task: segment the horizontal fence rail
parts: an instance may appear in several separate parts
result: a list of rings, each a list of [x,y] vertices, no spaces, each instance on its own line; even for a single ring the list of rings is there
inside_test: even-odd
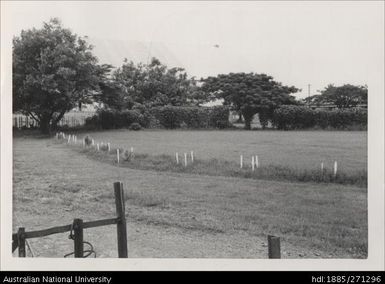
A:
[[[117,181],[114,185],[114,191],[116,210],[117,217],[99,220],[85,222],[81,219],[76,218],[72,224],[68,225],[58,226],[46,229],[31,231],[25,231],[25,227],[19,227],[17,233],[12,234],[12,253],[18,248],[19,250],[19,257],[26,257],[26,239],[38,238],[61,233],[70,232],[70,236],[74,243],[74,253],[70,253],[69,255],[74,254],[74,257],[84,257],[84,250],[83,243],[90,243],[83,241],[83,229],[92,228],[110,225],[117,225],[117,238],[118,258],[128,258],[127,234],[125,214],[125,206],[124,199],[123,184]]]

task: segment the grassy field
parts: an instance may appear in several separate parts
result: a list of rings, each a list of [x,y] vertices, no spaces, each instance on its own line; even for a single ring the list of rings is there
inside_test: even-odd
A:
[[[216,159],[239,163],[240,155],[244,155],[244,164],[250,164],[252,155],[258,155],[260,165],[272,165],[287,166],[300,169],[319,169],[321,162],[324,162],[325,168],[332,169],[334,161],[338,161],[338,168],[342,171],[347,172],[367,169],[367,132],[359,131],[251,131],[214,131],[148,130],[142,131],[112,130],[114,131],[93,132],[88,133],[97,141],[111,142],[112,147],[127,148],[134,147],[135,151],[142,154],[161,155],[175,155],[175,152],[184,153],[193,150],[197,159]]]
[[[363,187],[331,184],[302,183],[256,180],[232,177],[211,176],[138,170],[120,167],[91,159],[66,145],[57,143],[52,139],[14,138],[14,227],[24,225],[29,230],[68,224],[76,217],[83,217],[85,221],[109,217],[115,213],[112,186],[113,181],[122,181],[125,187],[129,237],[129,257],[205,257],[266,258],[266,234],[279,235],[282,240],[283,258],[363,258],[367,256],[367,189]],[[288,149],[285,160],[296,159],[297,163],[306,163],[307,158],[293,153],[294,149],[301,153],[301,147],[287,142],[291,139],[302,143],[304,154],[316,148],[319,155],[332,151],[342,157],[355,157],[356,161],[362,160],[362,166],[366,167],[366,153],[359,144],[360,138],[366,146],[365,133],[333,132],[308,132],[284,133],[279,141],[279,132],[273,132],[181,131],[147,131],[141,132],[109,131],[91,134],[97,140],[135,147],[137,151],[158,154],[168,151],[170,155],[180,138],[179,152],[194,149],[203,160],[210,153],[223,153],[223,159],[237,158],[237,154],[221,149],[230,142],[224,138],[235,140],[249,149],[259,146],[262,156],[273,156],[275,148],[282,151],[286,141]],[[60,235],[33,241],[36,256],[60,257],[71,250],[72,243],[65,236]],[[101,257],[116,256],[115,229],[105,228],[86,235],[86,240],[92,241]],[[252,133],[256,136],[254,143],[245,141]],[[217,142],[215,146],[208,144],[208,140]],[[318,140],[323,147],[315,147]],[[261,152],[264,147],[272,152]],[[268,137],[275,137],[269,144]],[[327,135],[332,136],[327,143]]]

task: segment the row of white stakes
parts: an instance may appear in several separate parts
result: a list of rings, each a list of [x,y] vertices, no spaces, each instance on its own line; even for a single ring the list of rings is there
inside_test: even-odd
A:
[[[252,171],[255,171],[255,168],[259,168],[259,162],[258,155],[256,155],[251,157],[251,165]],[[242,170],[243,166],[243,155],[240,155],[240,167]]]
[[[188,154],[186,153],[184,153],[184,166],[187,167],[188,163]],[[176,164],[179,164],[179,154],[177,151],[175,154]],[[191,163],[195,162],[194,161],[194,151],[191,151],[190,154],[191,159]]]
[[[67,144],[71,143],[71,141],[77,144],[77,136],[75,135],[68,135]],[[99,143],[95,143],[95,141],[96,140],[92,139],[91,145],[95,147],[96,145],[96,150],[99,151],[100,151],[100,145]],[[101,145],[107,145],[108,149],[108,151],[109,153],[111,149],[111,145],[109,141],[108,143],[101,142]],[[118,147],[117,152],[117,161],[119,164],[120,160],[120,151]],[[65,133],[61,132],[61,133],[56,133],[56,137],[58,140],[59,134],[60,134],[64,137],[62,138],[65,139]],[[134,148],[132,147],[131,146],[130,151],[130,152],[132,156],[134,152]],[[83,147],[85,147],[85,139],[83,139],[82,142]]]
[[[259,168],[259,162],[258,155],[256,155],[251,157],[251,163],[252,171],[255,171],[255,168]],[[77,136],[75,135],[69,135],[68,138],[67,143],[71,143],[71,139],[76,145],[77,141]],[[335,160],[333,168],[333,173],[335,177],[337,175],[338,165],[339,164]],[[184,165],[186,168],[188,163],[187,160],[187,153],[184,153]],[[240,167],[242,170],[243,166],[243,155],[240,155]],[[190,153],[191,161],[193,164],[194,160],[194,152],[192,151]],[[176,161],[176,163],[179,164],[179,155],[177,151],[175,155]],[[117,158],[118,164],[120,160],[120,156],[119,149],[117,149]],[[62,134],[64,139],[65,139],[65,133],[61,132],[62,133],[56,133],[56,137],[57,139],[59,134]],[[323,173],[324,169],[324,164],[325,163],[321,162],[321,170]],[[107,143],[108,151],[109,153],[111,148],[110,143]],[[97,151],[99,151],[99,143],[96,144]],[[92,141],[92,146],[96,146],[93,138]],[[131,147],[130,151],[132,155],[133,153],[133,147]],[[85,147],[85,139],[83,139],[83,147]],[[104,145],[103,142],[100,144]]]
[[[252,156],[251,161],[251,165],[252,171],[255,171],[255,168],[259,168],[259,162],[258,155],[254,155],[256,156]],[[338,175],[337,174],[338,165],[337,161],[334,161],[333,172],[334,176]],[[240,155],[240,167],[242,170],[243,166],[243,155]],[[324,164],[325,163],[321,162],[321,170],[323,173],[324,169]]]

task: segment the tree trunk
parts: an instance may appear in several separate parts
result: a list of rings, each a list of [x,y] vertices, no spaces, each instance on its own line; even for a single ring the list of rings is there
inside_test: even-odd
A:
[[[245,125],[244,129],[249,130],[251,130],[251,125],[254,115],[254,113],[245,111],[242,112],[242,113],[244,120]]]
[[[246,119],[245,117],[245,125],[244,129],[249,130],[251,130],[251,119]]]
[[[237,123],[243,123],[242,114],[241,112],[238,112],[239,117],[237,121]]]
[[[40,120],[40,130],[42,134],[50,134],[51,132],[50,124],[51,118],[47,116],[43,116]]]

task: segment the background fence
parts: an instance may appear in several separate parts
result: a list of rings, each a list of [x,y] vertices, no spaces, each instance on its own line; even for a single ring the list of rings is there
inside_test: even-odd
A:
[[[82,112],[70,112],[65,114],[63,118],[59,121],[58,126],[62,127],[67,126],[71,128],[84,125],[85,123],[86,118],[93,116],[96,113],[93,111],[84,111]],[[13,127],[18,129],[25,128],[35,128],[39,127],[39,123],[31,117],[20,114],[14,114],[13,117]]]

